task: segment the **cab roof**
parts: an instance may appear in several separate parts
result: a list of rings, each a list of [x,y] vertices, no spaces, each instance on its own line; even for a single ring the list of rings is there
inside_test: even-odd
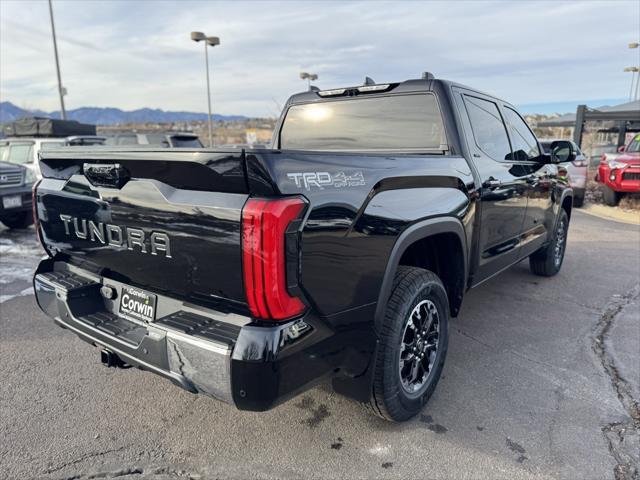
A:
[[[361,85],[342,87],[338,87],[322,90],[312,87],[312,90],[302,92],[292,95],[288,100],[287,105],[304,103],[310,103],[327,100],[364,95],[375,95],[380,93],[399,94],[434,91],[435,84],[440,84],[441,87],[449,88],[454,86],[476,92],[494,98],[498,98],[493,95],[480,91],[477,89],[455,82],[449,80],[434,78],[432,74],[425,74],[428,78],[414,79],[409,79],[401,82],[379,83],[366,83]],[[322,93],[331,92],[339,92],[341,91],[345,92],[340,94],[326,95]],[[368,92],[358,92],[359,89],[368,88],[373,90]],[[375,90],[371,87],[384,87],[389,86],[387,88]]]

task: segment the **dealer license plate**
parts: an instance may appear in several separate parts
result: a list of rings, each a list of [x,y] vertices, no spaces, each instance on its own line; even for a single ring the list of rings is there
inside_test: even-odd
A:
[[[137,288],[129,287],[123,287],[120,299],[120,306],[119,310],[122,315],[130,318],[133,320],[137,320],[145,322],[152,322],[155,318],[156,304],[157,296]]]

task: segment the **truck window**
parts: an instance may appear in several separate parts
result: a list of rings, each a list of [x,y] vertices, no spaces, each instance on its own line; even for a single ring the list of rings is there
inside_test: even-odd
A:
[[[632,141],[630,142],[626,148],[627,153],[628,152],[640,152],[640,135],[636,135]]]
[[[201,142],[198,137],[192,136],[171,136],[171,146],[178,148],[202,148],[203,146]]]
[[[506,119],[511,131],[511,138],[513,145],[513,155],[515,160],[532,160],[538,158],[541,154],[535,137],[525,122],[516,111],[506,106],[504,109]]]
[[[478,98],[465,95],[464,98],[465,104],[469,117],[476,145],[488,156],[495,160],[509,160],[511,157],[511,149],[506,129],[499,111],[497,105],[493,102]]]
[[[442,117],[434,94],[421,95],[401,95],[331,101],[311,104],[294,105],[288,109],[280,134],[280,148],[326,151],[382,150],[403,150],[407,149],[428,150],[446,150],[446,144]]]
[[[60,142],[42,142],[40,145],[40,150],[44,151],[49,150],[60,148],[64,146],[64,143]]]
[[[152,145],[167,147],[169,146],[169,143],[165,134],[155,134],[151,133],[153,134],[147,134],[143,136],[147,139],[146,140],[147,144]]]
[[[7,160],[10,163],[18,164],[22,164],[31,163],[33,159],[32,154],[33,143],[11,143],[10,148]]]
[[[115,145],[137,145],[138,143],[138,139],[136,135],[119,135],[115,137]]]

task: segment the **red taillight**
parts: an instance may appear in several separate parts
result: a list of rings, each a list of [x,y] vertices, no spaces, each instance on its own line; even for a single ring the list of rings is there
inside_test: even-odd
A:
[[[248,199],[242,211],[242,249],[244,278],[247,301],[251,312],[257,319],[282,320],[290,318],[304,312],[305,305],[299,298],[291,296],[288,291],[286,274],[287,268],[286,232],[292,221],[298,218],[305,206],[304,200],[298,198],[274,199]]]

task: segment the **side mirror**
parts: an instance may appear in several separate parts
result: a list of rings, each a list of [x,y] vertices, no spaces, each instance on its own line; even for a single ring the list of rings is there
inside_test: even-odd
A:
[[[618,153],[622,153],[625,152],[625,145],[621,145],[623,146],[618,147],[617,151]]]
[[[570,162],[574,161],[576,157],[576,153],[572,143],[568,141],[561,140],[552,142],[550,149],[551,155],[551,163],[561,163]]]

